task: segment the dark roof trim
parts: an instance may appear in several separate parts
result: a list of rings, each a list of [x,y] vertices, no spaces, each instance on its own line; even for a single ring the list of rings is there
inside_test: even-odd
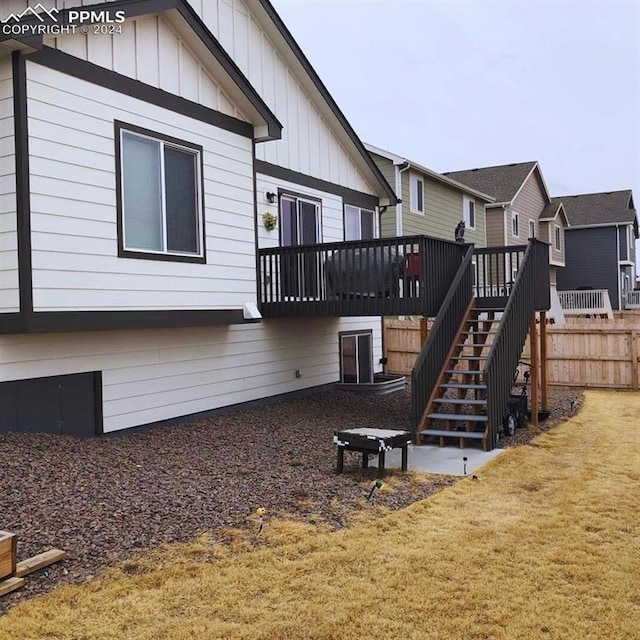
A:
[[[269,0],[258,0],[284,39],[333,113],[372,172],[388,197],[390,205],[398,204],[399,200],[395,193],[367,151],[364,145],[355,132],[299,46]]]
[[[96,12],[107,11],[112,15],[117,11],[123,11],[126,18],[175,10],[209,51],[241,91],[267,125],[268,137],[263,139],[281,139],[282,125],[232,59],[209,30],[191,6],[187,0],[114,0],[106,4],[91,6]],[[57,25],[63,25],[74,24],[69,22],[69,12],[88,7],[77,6],[66,8],[60,11],[57,18]],[[37,21],[36,16],[22,19],[26,22]]]
[[[200,326],[243,324],[252,322],[244,317],[243,309],[225,309],[221,310],[183,310],[137,311],[78,311],[56,312],[31,312],[25,315],[16,313],[0,314],[0,334],[11,333],[34,333],[117,330],[128,329],[146,329]]]
[[[378,196],[365,193],[354,190],[326,181],[263,161],[256,159],[254,164],[255,172],[265,175],[329,193],[339,196],[343,199],[343,203],[361,207],[369,209],[373,209],[380,204]]]
[[[27,55],[26,59],[46,67],[111,90],[169,110],[248,138],[253,138],[253,125],[238,119],[147,84],[49,47]]]

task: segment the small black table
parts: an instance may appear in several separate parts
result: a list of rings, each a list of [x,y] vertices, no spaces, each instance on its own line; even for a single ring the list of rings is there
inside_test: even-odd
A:
[[[373,453],[378,453],[378,477],[382,476],[385,466],[385,453],[394,448],[400,448],[402,452],[401,467],[402,471],[407,471],[408,453],[408,446],[412,441],[409,431],[405,431],[371,428],[353,428],[334,432],[333,440],[337,447],[337,473],[342,473],[343,469],[345,450],[357,451],[362,453],[362,468],[368,468],[368,454]]]

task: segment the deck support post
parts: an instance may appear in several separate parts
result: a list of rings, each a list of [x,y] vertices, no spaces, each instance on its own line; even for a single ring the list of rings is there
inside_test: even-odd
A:
[[[548,409],[548,382],[547,367],[548,363],[547,352],[547,322],[546,311],[540,311],[540,359],[541,381],[541,410],[545,413]]]
[[[536,312],[534,311],[531,316],[529,333],[530,337],[531,365],[531,422],[534,426],[538,427],[538,403],[539,381],[539,368],[537,331]]]

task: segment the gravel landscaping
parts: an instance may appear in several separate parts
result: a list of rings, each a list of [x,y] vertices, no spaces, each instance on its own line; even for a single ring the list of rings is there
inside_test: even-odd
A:
[[[58,436],[15,433],[0,435],[0,528],[18,534],[18,561],[55,547],[68,551],[66,560],[27,577],[25,587],[0,599],[0,615],[18,602],[66,583],[86,581],[111,564],[166,542],[185,542],[204,531],[247,526],[247,517],[260,505],[271,516],[282,514],[338,528],[347,525],[349,515],[370,505],[365,499],[376,470],[359,470],[359,454],[345,453],[345,474],[335,474],[336,452],[332,439],[333,430],[364,426],[408,430],[410,417],[410,390],[385,396],[365,397],[333,390],[290,401],[155,430],[86,440]],[[414,475],[395,472],[389,489],[375,493],[375,505],[395,510],[422,498],[458,480],[447,476],[431,476],[417,480]],[[500,441],[503,447],[520,445],[560,422],[582,401],[581,391],[570,388],[550,388],[550,418],[536,429],[529,426]]]

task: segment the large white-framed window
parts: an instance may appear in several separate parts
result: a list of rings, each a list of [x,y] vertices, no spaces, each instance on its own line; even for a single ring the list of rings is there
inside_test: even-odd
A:
[[[554,227],[554,246],[556,251],[560,251],[561,250],[562,242],[562,230],[560,226],[556,225]]]
[[[199,262],[205,262],[205,241],[204,236],[202,170],[202,147],[129,124],[115,122],[116,153],[116,185],[117,191],[119,256],[124,257]]]
[[[344,206],[344,240],[366,240],[375,238],[375,211],[348,204]]]
[[[512,235],[515,237],[519,237],[519,214],[513,211],[512,216]]]
[[[471,199],[467,197],[463,197],[463,220],[464,220],[466,229],[475,230],[476,226],[475,200]]]
[[[533,220],[529,220],[529,238],[535,238],[536,236],[536,228],[535,221]]]
[[[411,173],[409,177],[410,191],[410,210],[414,213],[424,213],[424,181],[418,174]]]
[[[628,259],[631,260],[632,253],[634,248],[634,239],[635,241],[633,225],[627,225],[628,251]]]
[[[342,332],[339,334],[340,356],[340,381],[343,383],[353,383],[358,384],[369,383],[373,381],[373,355],[372,330],[362,330],[364,331]]]

